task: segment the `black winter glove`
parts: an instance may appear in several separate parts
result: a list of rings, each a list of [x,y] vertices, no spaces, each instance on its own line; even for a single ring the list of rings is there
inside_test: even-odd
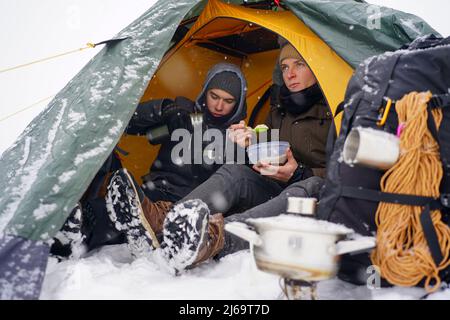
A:
[[[162,110],[162,116],[163,122],[167,125],[170,134],[177,129],[186,129],[190,132],[192,132],[192,126],[190,116],[191,110],[174,104],[169,106],[168,106]]]
[[[184,117],[189,114],[192,111],[184,107],[176,105],[177,104],[170,104],[162,109],[162,118],[165,123],[169,124],[169,121],[174,120],[176,116],[180,117]]]

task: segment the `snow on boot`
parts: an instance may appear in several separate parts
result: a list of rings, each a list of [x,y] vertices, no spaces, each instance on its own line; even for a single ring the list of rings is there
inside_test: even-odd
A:
[[[81,257],[87,250],[84,241],[86,237],[82,232],[83,216],[81,206],[78,202],[74,209],[72,210],[63,226],[53,239],[54,241],[50,250],[51,254],[59,260],[74,258],[77,259]]]
[[[114,173],[107,188],[106,201],[106,206],[109,217],[117,230],[125,232],[129,248],[132,254],[136,257],[143,256],[155,248],[159,247],[159,243],[151,227],[145,218],[142,206],[142,202],[145,196],[142,190],[126,169],[120,169]]]
[[[178,204],[169,212],[164,223],[162,251],[169,265],[177,272],[195,266],[195,265],[212,257],[218,253],[224,244],[223,218],[220,214],[210,217],[210,212],[208,207],[202,200],[197,199],[186,201]],[[219,225],[215,220],[221,220],[221,229]],[[213,220],[213,223],[208,223],[209,218]]]

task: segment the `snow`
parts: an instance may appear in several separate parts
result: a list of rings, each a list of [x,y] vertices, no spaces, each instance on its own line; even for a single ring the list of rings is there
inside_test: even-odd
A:
[[[221,212],[222,211],[226,210],[227,206],[228,208],[228,203],[223,193],[219,191],[214,191],[211,195],[211,200],[215,208]]]
[[[242,251],[225,257],[219,261],[209,261],[194,269],[186,271],[177,277],[166,271],[158,261],[158,251],[154,252],[150,255],[133,260],[126,245],[114,245],[104,247],[89,254],[84,258],[57,263],[55,258],[50,258],[40,299],[149,299],[202,300],[229,299],[282,300],[286,299],[281,289],[279,276],[259,271],[256,267],[248,250]],[[365,286],[356,286],[336,278],[318,283],[318,299],[327,300],[340,299],[344,300],[365,299],[409,300],[422,298],[426,293],[422,288],[388,288],[370,289]],[[426,299],[450,299],[450,288],[430,295]]]
[[[110,136],[105,136],[99,143],[99,147],[93,149],[81,154],[78,154],[73,163],[77,166],[81,164],[85,161],[90,158],[96,157],[97,155],[102,153],[103,151],[108,149],[113,140]],[[123,124],[121,120],[117,120],[117,125],[109,130],[109,134],[113,135],[117,133],[121,128]]]
[[[72,110],[69,111],[68,117],[71,122],[66,128],[67,129],[69,129],[76,125],[80,125],[81,126],[85,125],[87,121],[86,114],[84,113],[79,113],[75,112]]]
[[[69,181],[69,179],[77,172],[74,170],[70,170],[72,171],[68,171],[64,173],[58,178],[58,182],[60,183],[64,183],[68,181]]]
[[[417,34],[417,35],[420,34],[420,29],[419,29],[415,26],[413,21],[409,19],[400,19],[401,23],[409,28]]]
[[[47,214],[47,212],[49,212],[53,210],[57,207],[56,204],[41,204],[38,208],[33,211],[33,215],[36,219],[37,220],[45,218]]]
[[[240,253],[226,257],[219,263],[212,261],[178,276],[173,276],[157,263],[155,258],[156,252],[152,256],[139,258],[134,261],[129,253],[126,245],[116,245],[103,248],[99,251],[83,259],[63,262],[58,264],[52,259],[49,265],[43,287],[41,299],[255,299],[272,299],[279,296],[278,277],[255,270],[247,253]]]
[[[280,216],[264,218],[250,219],[249,218],[249,222],[257,226],[266,227],[272,227],[284,230],[290,230],[321,233],[332,234],[349,234],[354,232],[353,230],[346,227],[342,225],[337,224],[326,221],[313,219],[314,218],[303,217],[296,215],[278,215]]]
[[[23,158],[19,161],[19,165],[22,166],[24,166],[26,163],[27,162],[30,150],[31,139],[32,138],[28,137],[25,139],[24,154]]]

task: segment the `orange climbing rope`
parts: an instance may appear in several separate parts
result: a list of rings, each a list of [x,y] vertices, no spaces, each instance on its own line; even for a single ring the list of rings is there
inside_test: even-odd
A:
[[[403,286],[414,286],[425,278],[425,289],[430,292],[438,289],[440,284],[439,271],[444,269],[450,265],[450,228],[441,219],[441,213],[438,209],[431,212],[431,218],[437,234],[440,247],[444,257],[440,264],[436,266],[429,249],[421,226],[420,217],[423,207],[386,203],[380,203],[376,212],[377,234],[377,247],[371,257],[374,264],[380,267],[381,276],[393,284]],[[385,192],[432,197],[439,197],[440,193],[439,188],[443,176],[443,172],[438,143],[434,139],[427,126],[427,103],[433,95],[429,92],[411,92],[396,103],[396,109],[400,123],[405,125],[400,138],[401,155],[397,163],[385,173],[381,181],[381,190]],[[432,114],[438,129],[442,119],[442,109],[434,109]]]

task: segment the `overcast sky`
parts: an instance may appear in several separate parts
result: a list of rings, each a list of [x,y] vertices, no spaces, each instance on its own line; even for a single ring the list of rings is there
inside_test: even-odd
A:
[[[37,1],[23,0],[0,0],[0,41],[1,45],[0,56],[0,69],[9,67],[81,47],[88,42],[98,42],[112,37],[151,7],[155,0],[134,0],[130,1],[116,0],[41,0]],[[45,106],[49,100],[6,120],[1,120],[6,116],[46,97],[56,94],[101,48],[87,50],[47,62],[34,65],[23,69],[0,74],[0,153],[11,144],[27,125]],[[446,0],[429,0],[425,1],[407,0],[372,0],[371,3],[384,5],[419,15],[444,36],[450,36],[450,2]]]
[[[442,36],[446,37],[450,36],[450,19],[449,15],[450,11],[450,0],[366,0],[367,2],[392,8],[416,15],[428,22],[434,29],[441,33]]]
[[[57,0],[41,0],[37,1],[23,0],[0,0],[0,41],[1,45],[0,56],[0,70],[9,67],[82,47],[88,42],[97,42],[111,38],[151,7],[155,0],[134,0],[130,1],[116,0],[69,0],[65,1]],[[20,109],[49,96],[54,95],[66,85],[69,81],[102,47],[89,49],[46,62],[40,63],[21,69],[0,74],[0,153],[11,144],[33,118],[45,107],[49,100],[28,110],[3,121],[1,119]]]

